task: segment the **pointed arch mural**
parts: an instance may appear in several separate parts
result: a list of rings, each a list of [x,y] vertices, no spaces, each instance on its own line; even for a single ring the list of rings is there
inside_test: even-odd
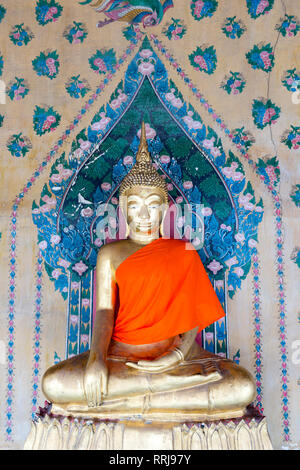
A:
[[[117,206],[118,186],[133,164],[139,141],[137,134],[142,118],[147,124],[147,139],[155,164],[168,181],[171,202],[201,204],[204,229],[203,242],[197,236],[194,243],[226,312],[226,295],[232,297],[250,271],[252,254],[257,242],[257,229],[263,214],[262,200],[256,201],[252,186],[246,179],[242,164],[232,151],[226,157],[220,136],[206,124],[196,110],[186,102],[173,81],[169,79],[167,70],[145,37],[139,51],[129,65],[122,81],[118,84],[106,105],[102,106],[94,116],[89,126],[81,130],[73,141],[69,155],[64,154],[52,165],[49,182],[44,187],[39,201],[33,203],[32,213],[34,222],[38,228],[38,243],[48,275],[68,304],[68,324],[66,356],[74,355],[89,349],[92,326],[93,298],[93,272],[98,251],[103,242],[99,234],[104,215],[99,212],[99,205],[110,203]],[[207,349],[224,356],[228,355],[226,317],[204,331],[202,335],[202,341]],[[180,216],[176,220],[176,228],[180,227]]]

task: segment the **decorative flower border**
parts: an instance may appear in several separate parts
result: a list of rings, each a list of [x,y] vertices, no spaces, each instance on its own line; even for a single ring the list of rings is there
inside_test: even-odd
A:
[[[172,66],[198,99],[204,108],[210,113],[212,117],[235,146],[243,157],[247,160],[250,166],[258,175],[260,179],[266,186],[271,195],[274,208],[276,243],[276,262],[278,289],[279,313],[278,325],[279,327],[279,343],[281,362],[281,396],[283,437],[286,444],[291,440],[289,424],[289,389],[288,391],[287,349],[286,298],[284,280],[284,270],[282,254],[283,238],[282,204],[280,194],[276,187],[277,183],[271,183],[262,172],[260,165],[253,161],[253,160],[241,143],[235,143],[233,139],[234,136],[224,121],[218,115],[191,81],[176,61],[154,34],[150,34],[150,38],[154,45],[169,61]],[[259,371],[256,364],[256,374],[259,374],[259,379],[261,383],[261,368]],[[258,391],[261,396],[261,390]]]

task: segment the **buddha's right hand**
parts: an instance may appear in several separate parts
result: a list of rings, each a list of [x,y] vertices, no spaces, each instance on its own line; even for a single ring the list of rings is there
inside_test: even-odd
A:
[[[87,403],[89,407],[96,407],[100,406],[104,398],[107,394],[108,372],[107,366],[105,361],[98,358],[90,357],[87,363],[86,368],[84,374],[84,389]]]

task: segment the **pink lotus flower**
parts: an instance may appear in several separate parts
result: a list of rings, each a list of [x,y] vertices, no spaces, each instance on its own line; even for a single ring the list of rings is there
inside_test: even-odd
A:
[[[241,242],[243,242],[245,239],[245,237],[243,233],[239,232],[234,236],[234,237],[236,241]]]
[[[174,93],[175,91],[174,87],[172,90],[171,88],[171,92],[167,93],[166,93],[165,97],[167,100],[168,101],[172,101],[175,97]]]
[[[226,261],[225,262],[225,263],[229,268],[234,265],[237,264],[238,261],[237,260],[236,256],[235,256],[231,258]]]
[[[169,183],[168,182],[167,187],[168,191],[172,191],[173,189],[173,184]]]
[[[58,265],[66,269],[68,269],[69,265],[70,267],[70,262],[67,261],[61,258],[60,258],[58,262]]]
[[[109,191],[111,188],[111,184],[108,182],[103,182],[101,185],[101,189],[104,191]]]
[[[176,199],[176,203],[180,204],[181,202],[182,204],[183,200],[182,196],[178,196]]]
[[[50,242],[54,244],[58,244],[60,242],[61,238],[59,235],[51,235],[51,237]]]
[[[51,198],[47,195],[43,196],[42,200],[48,204],[50,206],[56,206],[56,200],[55,198]]]
[[[56,117],[52,115],[48,115],[46,120],[47,122],[52,123],[56,122]]]
[[[101,120],[96,122],[91,125],[91,129],[95,131],[103,131],[106,129],[107,125],[110,121],[111,119],[107,117],[105,117],[104,113],[102,113],[103,117],[102,116]]]
[[[39,247],[41,250],[45,250],[47,247],[48,246],[46,241],[44,240],[39,243]]]
[[[74,152],[73,155],[76,159],[80,159],[84,154],[84,153],[81,148],[77,148]]]
[[[140,55],[143,59],[147,59],[153,55],[153,52],[149,49],[144,49],[140,51]]]
[[[202,142],[202,146],[205,148],[210,149],[214,147],[214,143],[215,139],[213,136],[211,139],[206,139]]]
[[[51,274],[54,279],[58,279],[61,274],[61,273],[60,269],[54,269]]]
[[[257,241],[253,239],[249,239],[248,244],[249,247],[252,248],[256,247],[257,245]]]
[[[121,103],[119,99],[118,98],[113,100],[112,101],[110,104],[110,105],[112,109],[116,109],[120,107],[121,105]]]
[[[172,107],[173,106],[177,108],[181,108],[183,105],[183,103],[181,99],[179,98],[175,98],[171,100]]]
[[[94,211],[89,207],[85,208],[81,210],[81,215],[84,217],[92,217],[94,213]]]
[[[168,164],[170,161],[170,157],[167,155],[161,155],[160,158],[161,163],[164,164]]]
[[[133,163],[133,157],[129,155],[127,157],[126,155],[123,159],[123,164],[126,165],[132,165]]]
[[[121,92],[118,97],[119,101],[122,103],[126,102],[128,98],[128,96],[126,94]]]
[[[81,261],[75,264],[72,269],[77,272],[79,276],[82,276],[84,273],[88,268],[82,261],[81,259]]]
[[[217,261],[214,259],[207,267],[212,271],[215,276],[218,272],[218,271],[222,269],[222,265]]]
[[[91,146],[91,142],[87,140],[80,139],[79,141],[80,145],[80,148],[85,151],[85,150],[89,150]]]
[[[216,147],[214,147],[211,149],[211,153],[215,158],[221,155],[221,154],[220,150]]]
[[[191,181],[184,181],[183,184],[183,188],[185,189],[189,189],[193,188],[193,182]]]
[[[193,126],[194,121],[193,118],[189,115],[186,116],[185,117],[184,115],[183,120],[190,130]]]
[[[54,183],[61,183],[62,181],[62,176],[60,174],[54,173],[50,178],[51,182]]]
[[[155,129],[151,128],[149,123],[145,123],[145,126],[146,140],[155,138],[156,134],[156,133]],[[141,135],[141,129],[139,129],[138,133],[137,131],[137,135],[140,139]]]
[[[236,267],[235,269],[234,267],[234,271],[238,276],[239,277],[240,277],[244,275],[244,270],[240,267]]]
[[[245,195],[240,195],[238,200],[242,207],[247,210],[253,210],[254,206],[253,204],[249,202],[252,197],[254,197],[250,194],[248,193]]]
[[[143,75],[150,75],[154,70],[154,65],[150,62],[143,62],[139,64],[138,71]]]
[[[61,173],[61,177],[62,175],[63,179],[67,179],[71,176],[72,176],[73,173],[72,170],[66,169],[64,168]]]
[[[95,246],[100,247],[103,243],[104,242],[100,239],[102,238],[96,238],[94,241]]]
[[[208,207],[203,207],[205,208],[202,208],[201,212],[204,216],[208,216],[212,215],[212,209]]]
[[[96,58],[94,61],[94,65],[99,68],[99,71],[106,71],[106,66],[104,60],[100,58]]]

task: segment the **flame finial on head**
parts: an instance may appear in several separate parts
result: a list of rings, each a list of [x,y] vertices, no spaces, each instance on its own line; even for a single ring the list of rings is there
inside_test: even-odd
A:
[[[142,122],[139,148],[136,157],[136,162],[128,174],[123,179],[120,186],[120,196],[125,195],[126,191],[134,187],[145,186],[149,186],[157,188],[161,193],[166,203],[168,200],[168,196],[167,185],[165,181],[153,166],[147,143],[145,125],[144,121]]]

